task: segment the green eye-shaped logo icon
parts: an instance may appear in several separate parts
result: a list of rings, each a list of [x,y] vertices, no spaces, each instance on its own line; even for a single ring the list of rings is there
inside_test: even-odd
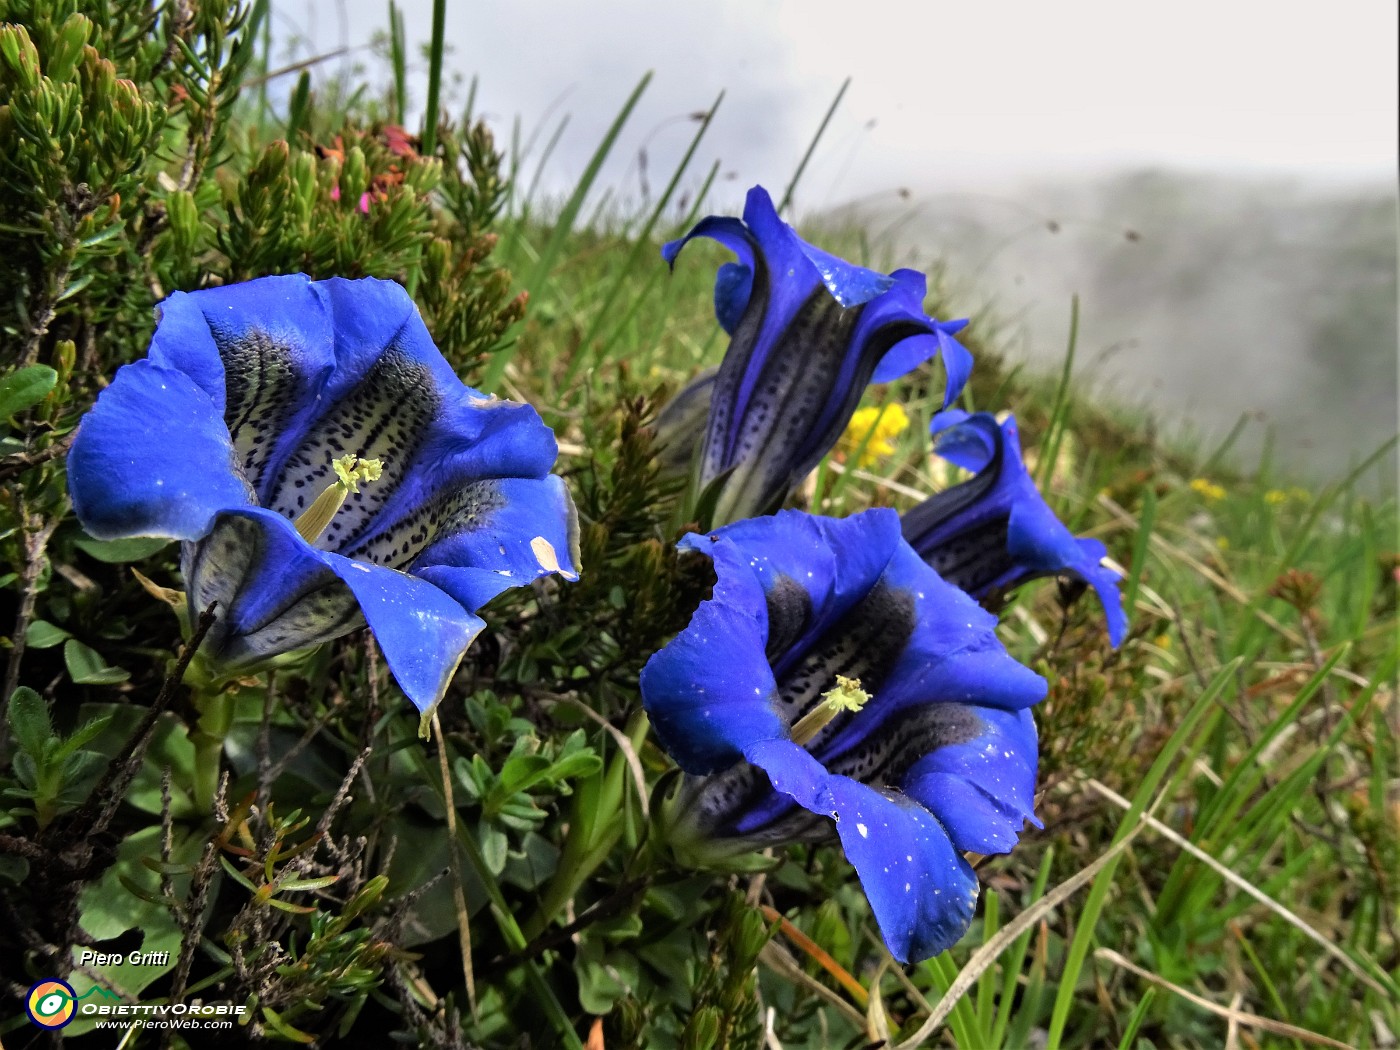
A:
[[[26,997],[26,1011],[31,1022],[40,1027],[51,1029],[61,1028],[70,1023],[76,1012],[75,1004],[77,997],[72,987],[64,981],[52,979],[38,982],[31,987]]]

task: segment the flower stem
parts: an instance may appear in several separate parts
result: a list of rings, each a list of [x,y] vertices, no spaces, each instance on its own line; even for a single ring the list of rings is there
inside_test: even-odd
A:
[[[623,802],[627,775],[627,756],[620,748],[602,775],[591,779],[575,789],[569,832],[554,875],[537,910],[523,929],[530,938],[539,937],[573,898],[584,883],[607,858],[624,830]],[[625,731],[634,751],[639,750],[650,726],[643,710],[636,710],[629,719]],[[606,815],[605,823],[599,823],[599,815]]]
[[[206,692],[196,690],[194,704],[199,716],[196,727],[188,736],[195,749],[194,786],[194,800],[196,808],[201,814],[212,813],[220,777],[220,769],[224,743],[232,724],[233,712],[233,695],[226,691]]]

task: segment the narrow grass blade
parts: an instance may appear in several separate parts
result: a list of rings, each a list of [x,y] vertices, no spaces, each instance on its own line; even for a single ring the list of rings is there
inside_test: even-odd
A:
[[[899,1044],[894,1050],[918,1050],[939,1029],[984,970],[992,965],[1000,954],[1021,935],[1107,868],[1111,871],[1113,865],[1144,825],[1138,820],[1131,828],[1123,832],[1110,848],[1092,863],[1045,895],[1004,927],[975,952],[948,987],[930,1015],[911,1038]]]
[[[792,201],[793,195],[807,166],[851,83],[851,78],[847,77],[840,88],[827,111],[791,179],[777,208],[780,214],[788,208]]]
[[[1017,988],[1033,933],[1028,925],[1001,960],[1003,975],[1001,993],[997,1006],[996,1016],[990,1031],[989,1045],[993,1047],[1008,1046],[1006,1039],[1013,1006],[1017,998]],[[1044,896],[1054,856],[1054,849],[1052,845],[1046,850],[1028,899],[1031,904],[1039,900]],[[1028,996],[1022,1000],[1022,1011],[1029,1011]]]
[[[1245,893],[1288,922],[1340,962],[1358,978],[1381,994],[1386,995],[1391,991],[1374,979],[1342,949],[1329,940],[1295,913],[1272,898],[1205,851],[1196,846],[1169,826],[1149,816],[1144,819],[1156,832],[1208,867],[1225,881]],[[1092,778],[1088,783],[1091,789],[1124,810],[1131,809],[1131,803],[1116,792]]]
[[[547,164],[569,124],[571,119],[569,114],[564,114],[550,137],[547,141],[537,163],[529,185],[523,199],[527,204],[535,202],[538,188]]]
[[[432,31],[429,55],[429,69],[427,95],[422,140],[422,154],[430,157],[435,154],[436,148],[437,125],[439,117],[440,95],[444,60],[446,0],[433,0]]]
[[[1141,508],[1134,540],[1134,550],[1126,587],[1124,609],[1130,617],[1135,610],[1142,576],[1145,568],[1157,512],[1157,500],[1153,489],[1149,486],[1144,488]]]
[[[1140,967],[1113,950],[1106,948],[1096,950],[1096,957],[1102,958],[1218,1016],[1228,1019],[1233,1018],[1237,1023],[1279,1035],[1295,1038],[1311,1044],[1348,1050],[1350,1045],[1321,1034],[1246,1012],[1221,1006]]]
[[[1235,660],[1224,666],[1202,693],[1157,756],[1133,797],[1131,806],[1122,819],[1114,839],[1115,844],[1144,827],[1141,817],[1177,758],[1187,759],[1197,749],[1189,744],[1199,724],[1206,720],[1205,732],[1221,715],[1216,700],[1233,681],[1240,661]],[[1075,934],[1067,953],[1046,1039],[1046,1050],[1058,1050],[1074,997],[1078,979],[1096,932],[1097,919],[1105,906],[1117,864],[1108,863],[1097,876],[1076,924]]]
[[[649,70],[642,78],[625,103],[595,151],[572,194],[561,211],[550,237],[524,282],[525,289],[538,291],[547,279],[589,192],[623,128],[649,84],[653,74]],[[499,349],[491,357],[482,381],[482,389],[491,390],[498,386],[512,355]],[[511,333],[505,333],[501,342],[510,341]]]
[[[403,126],[406,121],[406,52],[404,20],[402,11],[394,1],[390,0],[389,9],[390,55],[394,84],[394,115],[396,124]]]
[[[980,1025],[978,1014],[963,995],[953,1000],[951,1009],[946,1015],[946,1021],[958,1047],[985,1047],[990,1045],[988,1037]],[[944,953],[925,961],[922,968],[942,997],[934,1012],[935,1017],[954,985],[958,983],[959,971],[948,954]]]
[[[1151,1006],[1156,994],[1155,988],[1149,988],[1140,999],[1129,1018],[1118,1046],[1118,1050],[1131,1050],[1137,1033]]]
[[[1077,295],[1072,297],[1070,324],[1066,353],[1060,379],[1055,392],[1053,406],[1044,439],[1041,444],[1037,483],[1042,493],[1048,493],[1048,488],[1058,457],[1064,433],[1067,427],[1070,401],[1070,386],[1077,345],[1079,322],[1079,301]]]
[[[566,373],[565,385],[572,381],[582,363],[584,357],[604,326],[610,319],[613,305],[626,287],[635,287],[634,270],[644,253],[656,251],[651,239],[652,232],[669,204],[724,98],[722,90],[710,108],[706,111],[698,129],[643,226],[633,239],[632,247],[596,309],[594,319],[581,341],[583,352],[575,356]],[[600,345],[592,358],[596,364],[606,359],[611,348],[611,341]],[[654,260],[655,269],[660,269],[663,264],[658,260]]]

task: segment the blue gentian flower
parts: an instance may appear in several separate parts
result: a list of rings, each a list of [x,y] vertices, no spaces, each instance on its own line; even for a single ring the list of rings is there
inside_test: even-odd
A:
[[[941,352],[947,374],[946,405],[959,393],[971,369],[971,355],[953,336],[966,322],[938,322],[924,314],[925,276],[904,268],[888,275],[850,264],[804,242],[778,215],[766,190],[757,186],[749,191],[742,221],[728,217],[705,217],[684,238],[665,244],[661,255],[671,265],[684,245],[696,237],[710,237],[735,253],[740,261],[721,266],[716,277],[714,310],[732,340],[711,388],[708,420],[693,489],[700,502],[714,501],[710,522],[725,522],[772,511],[837,441],[869,382],[890,382]]]
[[[1036,730],[1028,708],[1046,693],[1045,681],[1010,657],[995,636],[996,619],[932,571],[901,538],[897,513],[881,508],[841,520],[788,511],[685,537],[680,546],[712,557],[717,581],[685,630],[648,662],[640,678],[643,701],[661,744],[687,774],[663,817],[678,854],[701,863],[786,842],[822,840],[834,829],[860,878],[887,946],[899,961],[924,959],[949,947],[965,932],[974,911],[979,881],[960,851],[996,853],[1009,851],[1032,810],[1037,758]]]
[[[931,425],[937,454],[976,474],[974,478],[934,495],[903,515],[903,534],[916,551],[945,579],[979,600],[994,601],[1025,582],[1051,575],[1067,576],[1093,588],[1103,606],[1111,644],[1120,645],[1128,626],[1118,587],[1119,573],[1105,565],[1106,547],[1094,538],[1075,538],[1045,503],[1023,463],[1015,420],[1009,416],[1000,424],[992,414],[949,410],[936,415]]]
[[[146,536],[180,539],[190,613],[218,601],[217,617],[199,655],[223,673],[255,668],[280,654],[335,638],[368,623],[404,693],[425,714],[439,701],[466,648],[485,624],[475,611],[498,594],[547,574],[577,578],[577,522],[571,498],[561,479],[549,473],[557,456],[556,440],[532,407],[485,396],[463,385],[437,350],[410,296],[395,283],[370,279],[313,281],[295,274],[172,296],[163,302],[147,359],[122,367],[82,421],[68,459],[70,493],[81,525],[99,539]]]

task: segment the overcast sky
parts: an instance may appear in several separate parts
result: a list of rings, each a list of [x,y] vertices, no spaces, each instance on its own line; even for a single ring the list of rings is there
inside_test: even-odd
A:
[[[636,190],[636,153],[646,146],[652,185],[664,182],[694,129],[684,115],[708,107],[722,88],[728,92],[696,168],[719,158],[735,184],[719,196],[735,196],[750,183],[784,184],[845,77],[853,81],[799,197],[806,211],[907,187],[917,192],[1140,164],[1343,180],[1393,177],[1396,163],[1397,7],[1395,0],[1180,0],[1169,5],[1106,0],[866,3],[825,0],[602,0],[453,0],[446,19],[453,71],[479,77],[478,107],[505,131],[516,116],[545,138],[565,113],[572,117],[545,177],[552,189],[570,185],[632,87],[649,68],[656,75],[622,142],[608,182]],[[387,0],[274,0],[275,30],[284,44],[298,35],[314,48],[362,45],[386,25]],[[402,0],[411,42],[430,38],[431,0]],[[421,105],[425,75],[410,77]],[[370,73],[380,69],[361,51]]]
[[[795,197],[798,218],[853,203],[892,266],[943,261],[967,303],[991,302],[1008,326],[997,336],[1014,354],[1058,368],[1072,295],[1081,294],[1080,361],[1132,403],[1141,399],[1206,433],[1223,433],[1247,410],[1279,426],[1285,454],[1312,446],[1314,462],[1336,470],[1395,430],[1394,325],[1380,323],[1333,352],[1386,361],[1371,410],[1341,425],[1320,390],[1314,334],[1321,309],[1356,292],[1355,283],[1394,286],[1394,211],[1377,234],[1378,271],[1334,273],[1321,261],[1337,258],[1343,232],[1333,212],[1308,212],[1309,200],[1372,200],[1396,190],[1397,0],[1179,0],[1171,4],[1123,0],[936,0],[856,4],[848,0],[450,0],[447,27],[452,72],[480,78],[476,105],[507,143],[514,118],[536,141],[521,182],[528,186],[543,146],[565,115],[571,117],[539,185],[550,195],[568,193],[627,96],[648,69],[656,74],[595,190],[637,200],[643,149],[653,196],[664,186],[697,127],[690,116],[728,92],[685,182],[693,190],[717,159],[726,176],[711,193],[707,211],[732,213],[755,182],[780,195],[845,78],[853,81]],[[388,72],[363,46],[387,25],[387,0],[273,0],[278,59],[290,60],[346,44],[357,50],[318,69],[387,82]],[[1146,166],[1265,182],[1177,181],[1186,196],[1167,195],[1166,214],[1103,203],[1108,174]],[[417,50],[430,36],[431,0],[401,0],[415,57],[409,85],[417,109],[425,96],[426,68]],[[1127,227],[1142,231],[1142,251],[1120,260],[1142,300],[1107,301],[1104,259],[1119,259]],[[1273,230],[1295,249],[1282,273],[1276,259],[1235,248],[1200,257],[1200,244],[1252,243]],[[1163,296],[1184,284],[1202,289],[1188,301]],[[460,112],[464,86],[448,110]]]

